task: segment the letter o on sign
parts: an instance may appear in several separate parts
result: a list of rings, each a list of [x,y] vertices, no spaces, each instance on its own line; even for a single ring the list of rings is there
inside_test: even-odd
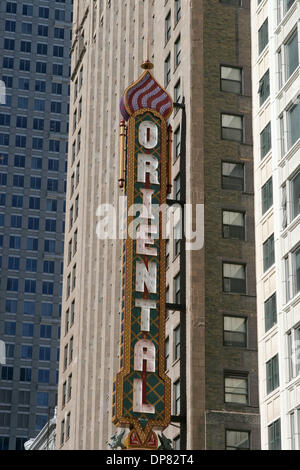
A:
[[[157,146],[158,142],[158,128],[156,124],[151,121],[144,121],[140,124],[139,131],[139,142],[144,148],[148,149],[152,149]]]

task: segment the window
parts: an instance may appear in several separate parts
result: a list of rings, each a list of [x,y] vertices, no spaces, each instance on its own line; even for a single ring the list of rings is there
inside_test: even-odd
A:
[[[31,382],[32,373],[32,369],[30,368],[20,368],[20,381],[25,382]]]
[[[174,88],[174,101],[175,103],[179,103],[181,99],[181,83],[180,78],[176,83],[175,87]],[[175,110],[176,112],[176,109]]]
[[[49,17],[49,8],[47,7],[39,7],[38,14],[38,15],[40,18],[44,18],[48,19]]]
[[[36,80],[35,83],[35,90],[36,92],[45,93],[46,91],[46,81],[42,80]],[[41,101],[40,99],[39,101]]]
[[[37,259],[29,258],[27,258],[26,261],[26,271],[29,272],[37,272]]]
[[[180,358],[180,325],[178,325],[174,330],[173,335],[174,349],[173,347],[174,353],[174,361],[175,361]]]
[[[226,442],[225,446],[226,450],[250,450],[250,433],[246,431],[226,430]]]
[[[170,361],[170,341],[168,336],[165,341],[165,370],[167,371],[169,369]]]
[[[4,328],[4,334],[10,336],[15,336],[16,334],[16,322],[9,321],[5,321]]]
[[[6,299],[5,308],[6,312],[11,313],[17,313],[17,300],[11,299]]]
[[[14,166],[17,167],[21,168],[25,168],[25,157],[26,159],[25,155],[15,155],[14,158]]]
[[[298,174],[292,179],[291,184],[292,207],[291,213],[292,215],[292,219],[293,219],[299,215],[300,211],[300,172],[298,172]]]
[[[54,274],[55,262],[53,261],[44,261],[43,266],[43,272],[45,273]]]
[[[48,35],[48,26],[44,25],[38,25],[38,35],[40,36],[47,37]]]
[[[175,0],[175,23],[176,25],[179,20],[180,20],[181,16],[181,0]]]
[[[19,280],[15,278],[7,278],[7,291],[14,292],[18,292],[18,284]]]
[[[64,444],[65,436],[65,421],[64,419],[61,423],[61,438],[60,445],[63,445]]]
[[[181,62],[181,38],[179,35],[175,42],[174,49],[174,54],[175,68],[179,67],[178,66]]]
[[[50,377],[50,373],[49,369],[38,369],[38,383],[42,383],[49,384]]]
[[[51,351],[50,347],[40,347],[39,350],[39,360],[42,361],[50,361],[50,355]]]
[[[223,210],[223,238],[230,239],[236,239],[245,240],[245,216],[243,213],[239,212],[227,211]]]
[[[14,249],[15,249],[19,250],[21,247],[21,237],[19,236],[11,235],[10,237],[9,244],[9,248]]]
[[[174,160],[175,162],[180,155],[181,143],[181,130],[180,126],[178,126],[174,133]]]
[[[29,315],[35,315],[35,302],[33,301],[24,301],[24,314]]]
[[[170,81],[171,77],[171,55],[169,54],[166,59],[165,62],[165,67],[164,65],[165,73],[165,87],[167,87]]]
[[[180,174],[178,174],[174,180],[174,199],[178,201],[180,201],[181,197],[180,190],[181,185],[180,182]]]
[[[285,46],[286,64],[286,80],[290,77],[299,64],[298,42],[298,35],[297,30],[287,42]]]
[[[277,0],[277,20],[278,24],[280,23],[283,18],[287,13],[291,7],[295,2],[295,0]]]
[[[245,265],[239,264],[235,264],[223,263],[223,288],[224,292],[246,294],[246,269]]]
[[[264,103],[269,96],[270,94],[270,80],[269,69],[263,76],[260,81],[259,83],[259,87],[258,92],[260,96],[260,107]]]
[[[241,68],[225,66],[221,66],[221,91],[228,92],[230,92],[240,94],[242,93],[242,72]]]
[[[35,197],[31,196],[30,198],[29,196],[29,208],[33,210],[40,210],[40,199],[39,197]]]
[[[171,36],[171,12],[169,12],[165,20],[165,42],[166,44],[169,40]]]
[[[53,304],[49,303],[44,303],[44,301],[41,305],[41,315],[44,317],[51,317],[53,313]]]
[[[174,248],[174,257],[175,257],[180,254],[181,241],[182,237],[182,222],[180,219],[175,226],[173,230]]]
[[[273,191],[272,176],[263,186],[261,191],[262,203],[262,216],[273,204]]]
[[[23,196],[16,195],[12,195],[12,207],[21,208],[23,207]]]
[[[32,323],[23,323],[22,326],[22,336],[27,337],[33,337],[34,331],[34,324]]]
[[[49,400],[49,396],[48,392],[37,392],[37,406],[42,407],[48,407]]]
[[[44,119],[38,118],[34,118],[33,121],[33,129],[36,130],[40,130],[40,131],[44,130]]]
[[[268,32],[268,18],[267,18],[260,28],[258,32],[258,38],[259,50],[259,54],[264,50],[267,45],[269,41]]]
[[[271,148],[271,123],[268,123],[266,127],[263,130],[260,135],[261,156],[261,159],[263,159],[267,154]]]
[[[6,12],[12,14],[16,14],[17,10],[17,3],[11,2],[7,2],[6,5]]]
[[[72,392],[72,374],[70,374],[68,378],[68,400],[72,399],[71,398]]]
[[[36,280],[30,279],[25,279],[25,284],[24,291],[27,293],[36,293]]]
[[[274,326],[277,322],[277,314],[276,297],[276,293],[275,293],[264,302],[265,322],[265,330],[266,332]]]
[[[52,335],[52,329],[51,325],[40,325],[40,337],[43,338],[50,339]]]
[[[26,246],[27,250],[34,251],[38,251],[38,238],[28,237]]]
[[[243,140],[243,120],[242,116],[232,115],[226,114],[222,114],[222,128],[221,135],[222,139],[226,140],[230,140],[238,142],[242,142]]]
[[[180,272],[174,279],[174,303],[179,304],[180,304]]]
[[[300,291],[300,248],[298,248],[292,255],[293,266],[294,282],[294,295]]]
[[[247,319],[243,317],[224,316],[224,335],[223,342],[224,346],[243,347],[247,347]]]
[[[2,365],[2,371],[1,376],[2,380],[9,380],[9,381],[13,380],[13,367],[9,366],[6,366]]]
[[[264,272],[268,270],[274,263],[275,262],[274,243],[274,234],[268,238],[263,244],[263,256],[264,268]]]
[[[14,270],[18,271],[20,267],[20,258],[18,257],[14,257],[10,256],[9,258],[8,256],[8,269],[10,270]]]
[[[266,376],[267,390],[267,394],[271,393],[274,390],[278,387],[279,387],[279,372],[278,355],[276,355],[270,360],[266,363]]]
[[[180,413],[180,380],[178,380],[174,383],[173,387],[173,391],[174,407],[174,415],[179,415]]]
[[[288,117],[287,115],[288,120],[289,136],[288,143],[288,147],[291,148],[294,144],[300,137],[300,104],[299,101],[296,105],[292,106],[292,107],[288,112]]]
[[[289,374],[288,379],[289,381],[296,377],[300,374],[300,328],[299,326],[296,328],[291,330],[287,335],[287,344],[288,356],[289,370]]]
[[[269,450],[281,450],[281,430],[280,419],[279,419],[275,421],[275,422],[268,426],[268,436]]]
[[[247,377],[238,376],[234,375],[226,375],[225,378],[225,403],[231,403],[248,404],[248,381]]]
[[[37,217],[28,217],[28,229],[31,230],[39,230],[39,218]]]
[[[66,440],[69,439],[70,435],[70,413],[67,414],[66,429]]]
[[[51,281],[43,281],[42,286],[42,293],[45,295],[53,295],[54,287],[54,283]]]

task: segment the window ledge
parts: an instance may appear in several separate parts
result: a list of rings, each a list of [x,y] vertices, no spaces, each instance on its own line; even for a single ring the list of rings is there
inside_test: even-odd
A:
[[[294,155],[296,152],[300,150],[300,137],[295,143],[285,154],[280,161],[279,160],[278,166],[283,168],[285,165],[286,161],[291,159]]]
[[[282,27],[286,25],[290,18],[296,10],[297,8],[297,1],[295,1],[293,5],[290,8],[285,14],[283,18],[282,18],[280,22],[275,29],[275,34],[277,34],[278,35],[281,31]]]
[[[292,220],[291,220],[289,224],[282,230],[281,235],[282,238],[286,238],[289,232],[292,232],[297,225],[299,225],[300,221],[300,213]]]
[[[283,97],[283,93],[287,92],[289,88],[293,82],[296,82],[296,78],[300,75],[300,64],[298,64],[298,66],[291,75],[285,82],[282,86],[278,91],[276,95],[276,99],[278,100],[282,98]],[[298,91],[298,86],[297,89]]]
[[[282,311],[279,311],[279,315],[280,314],[284,312],[284,313],[288,313],[291,307],[295,307],[300,301],[300,291],[299,291],[282,307]]]

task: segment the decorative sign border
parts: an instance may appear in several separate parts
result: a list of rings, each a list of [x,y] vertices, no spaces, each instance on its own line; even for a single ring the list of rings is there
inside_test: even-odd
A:
[[[153,237],[150,247],[156,249],[157,256],[142,255],[137,252],[137,240],[127,236],[125,243],[125,275],[124,296],[122,308],[121,335],[121,371],[117,374],[114,384],[113,413],[113,423],[120,427],[128,427],[135,431],[142,448],[153,448],[153,429],[164,429],[169,425],[171,416],[171,382],[165,371],[165,321],[166,299],[166,242],[162,235],[162,214],[159,213],[159,237]],[[153,191],[152,203],[158,207],[166,204],[167,194],[168,164],[168,131],[166,119],[158,112],[152,108],[143,108],[135,111],[128,122],[127,196],[127,227],[133,224],[135,219],[134,214],[130,214],[130,208],[135,204],[143,204],[143,194],[140,189],[149,189]],[[156,264],[156,293],[148,292],[146,288],[144,294],[136,291],[137,263],[144,263],[148,270],[148,263]],[[135,370],[136,344],[150,341],[155,347],[155,360],[152,369]],[[144,185],[138,181],[138,160],[140,154],[154,158],[158,161],[157,174],[160,178],[156,183],[150,180],[149,172]],[[157,143],[154,148],[145,148],[139,141],[139,130],[141,123],[150,121],[157,130]],[[149,332],[141,329],[141,308],[136,306],[136,299],[149,299],[156,303],[156,307],[150,309]],[[137,383],[141,384],[143,379],[143,406],[142,411],[135,411],[134,406],[134,396],[137,392]],[[147,366],[151,361],[148,353],[144,347],[141,359]]]

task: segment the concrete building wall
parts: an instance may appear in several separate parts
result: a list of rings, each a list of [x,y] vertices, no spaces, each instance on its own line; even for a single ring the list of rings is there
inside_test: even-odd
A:
[[[282,2],[262,1],[252,7],[253,93],[255,179],[256,253],[257,293],[259,363],[260,373],[259,377],[262,441],[262,449],[274,449],[273,432],[277,426],[277,435],[276,446],[285,450],[299,447],[299,381],[297,334],[299,326],[299,292],[297,292],[297,270],[295,264],[295,258],[299,243],[299,218],[293,212],[293,181],[299,172],[299,139],[292,145],[290,144],[291,130],[290,110],[298,102],[299,86],[299,2]],[[298,50],[295,54],[295,67],[288,78],[289,65],[287,47],[292,36],[298,30]],[[274,357],[278,357],[279,367],[279,381],[268,391],[268,364]],[[274,257],[272,265],[267,269],[264,265],[264,243],[274,235]],[[276,297],[276,317],[273,324],[266,325],[266,304],[272,296]],[[258,92],[261,81],[269,69],[270,79],[269,94],[262,100]],[[263,208],[263,188],[272,178],[273,196],[265,210]],[[270,122],[271,138],[268,150],[263,153],[261,135]],[[268,40],[264,48],[259,49],[259,31],[268,20]],[[285,258],[288,258],[290,269],[288,275],[285,269]],[[289,337],[292,337],[292,355],[288,345]],[[292,360],[294,370],[292,375],[289,369]],[[286,295],[287,286],[291,287],[289,296]],[[283,196],[286,187],[286,198]]]

